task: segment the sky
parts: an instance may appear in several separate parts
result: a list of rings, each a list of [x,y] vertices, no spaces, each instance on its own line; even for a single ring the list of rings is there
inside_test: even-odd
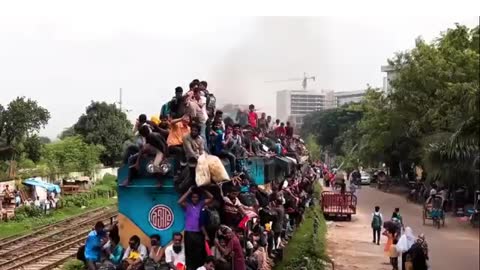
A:
[[[159,16],[153,8],[112,10],[103,2],[92,9],[87,6],[62,5],[52,9],[42,5],[30,5],[28,9],[19,5],[0,8],[0,104],[5,106],[17,96],[25,96],[36,100],[52,114],[49,123],[39,134],[53,138],[75,122],[92,100],[96,101],[119,102],[119,89],[123,88],[123,106],[132,120],[141,113],[149,115],[158,114],[162,104],[172,97],[176,86],[187,88],[190,81],[195,78],[208,81],[210,90],[215,93],[218,103],[254,104],[261,110],[273,114],[275,110],[275,92],[284,89],[301,89],[301,82],[281,82],[269,83],[265,81],[301,78],[304,72],[317,78],[316,82],[309,82],[308,89],[343,91],[365,89],[367,84],[382,87],[383,75],[379,68],[397,52],[412,48],[416,37],[420,36],[430,41],[456,22],[472,27],[478,24],[478,17],[259,17]]]

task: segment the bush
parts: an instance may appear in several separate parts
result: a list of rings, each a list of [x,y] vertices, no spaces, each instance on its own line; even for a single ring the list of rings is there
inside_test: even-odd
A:
[[[85,266],[83,262],[79,260],[75,259],[72,259],[68,261],[63,265],[62,270],[84,270],[85,268]]]
[[[14,219],[18,221],[23,220],[27,218],[33,218],[40,217],[44,214],[42,209],[37,207],[29,206],[21,206],[15,209],[15,215]]]
[[[329,260],[326,254],[326,226],[324,217],[320,207],[315,205],[306,209],[303,222],[299,226],[295,232],[293,237],[284,251],[285,256],[283,262],[276,266],[275,269],[298,270],[296,269],[319,270],[325,269],[324,262]],[[316,205],[320,199],[321,188],[318,182],[315,186],[314,199]]]

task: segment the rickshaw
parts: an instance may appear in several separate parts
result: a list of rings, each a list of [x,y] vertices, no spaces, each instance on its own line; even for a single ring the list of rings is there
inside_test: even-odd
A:
[[[441,226],[445,226],[445,215],[442,206],[443,199],[441,197],[437,196],[431,196],[427,201],[424,206],[423,211],[423,224],[425,225],[427,219],[433,221],[433,226],[436,226],[439,230]]]

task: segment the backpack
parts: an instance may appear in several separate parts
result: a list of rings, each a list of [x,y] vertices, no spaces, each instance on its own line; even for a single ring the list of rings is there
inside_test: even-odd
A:
[[[380,229],[381,227],[381,223],[382,223],[380,215],[375,214],[373,215],[372,224],[372,228],[376,229]]]

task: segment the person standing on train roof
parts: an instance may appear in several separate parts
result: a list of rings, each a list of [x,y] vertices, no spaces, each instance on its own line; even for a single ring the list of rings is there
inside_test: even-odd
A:
[[[248,114],[242,109],[238,109],[235,120],[236,120],[237,123],[240,124],[241,127],[246,126],[248,123]]]
[[[176,157],[176,160],[180,161],[181,165],[185,166],[186,164],[185,156],[183,148],[183,138],[190,133],[190,117],[187,115],[183,115],[182,117],[175,119],[170,119],[169,121],[170,129],[169,134],[167,140],[168,151],[169,155]]]
[[[174,232],[173,237],[172,244],[168,246],[165,250],[165,262],[169,265],[170,269],[177,269],[177,265],[185,265],[186,258],[185,257],[185,246],[183,243],[183,235],[178,232]]]
[[[138,270],[143,269],[143,261],[147,258],[148,252],[146,247],[140,242],[140,239],[136,234],[129,239],[129,246],[125,252],[122,260],[123,268],[121,269],[132,270]]]
[[[84,254],[88,270],[98,270],[96,263],[100,262],[102,246],[106,243],[106,234],[104,230],[106,226],[101,222],[97,222],[93,230],[88,234],[87,239],[85,245],[85,250]]]
[[[185,210],[185,226],[184,230],[185,244],[185,250],[187,270],[194,269],[194,270],[203,265],[206,256],[205,245],[205,238],[201,229],[200,218],[201,212],[205,205],[210,203],[213,199],[213,195],[204,189],[203,192],[206,198],[202,198],[202,190],[198,188],[190,187],[188,191],[180,198],[178,202]]]
[[[279,126],[280,128],[281,121],[278,119],[277,118],[274,124],[273,123],[272,130],[275,131]]]
[[[256,129],[258,125],[257,126],[258,117],[257,113],[255,111],[255,107],[252,103],[251,105],[249,105],[248,122],[251,127],[255,129]]]
[[[187,99],[189,109],[189,113],[191,118],[196,118],[201,128],[200,135],[204,140],[205,146],[204,148],[206,149],[206,124],[208,117],[206,110],[206,100],[205,96],[202,96],[199,88],[195,88],[192,95]]]
[[[266,117],[266,113],[261,113],[261,117],[259,118],[257,122],[258,122],[258,128],[263,132],[267,132],[268,128],[268,122]]]

